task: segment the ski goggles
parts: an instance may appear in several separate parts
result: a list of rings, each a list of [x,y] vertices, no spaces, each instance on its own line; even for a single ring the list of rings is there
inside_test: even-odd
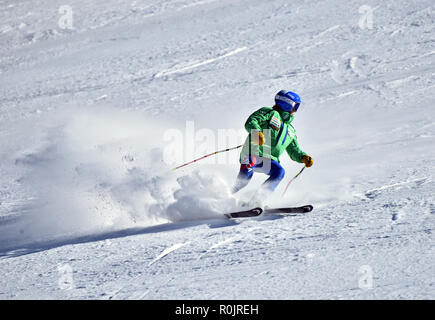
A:
[[[300,103],[298,102],[291,101],[292,108],[291,108],[290,112],[293,111],[295,111],[295,113],[298,109],[300,105]]]
[[[281,109],[287,112],[295,111],[295,113],[298,109],[300,105],[300,102],[298,102],[294,101],[287,97],[277,95],[275,99],[276,102]]]

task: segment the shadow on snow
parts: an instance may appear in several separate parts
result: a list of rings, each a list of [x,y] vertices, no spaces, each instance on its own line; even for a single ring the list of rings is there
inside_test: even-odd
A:
[[[187,221],[168,223],[146,227],[136,227],[119,230],[104,232],[96,234],[91,234],[72,237],[58,238],[50,240],[32,242],[32,243],[1,245],[0,248],[0,258],[6,258],[15,257],[48,250],[67,245],[88,243],[137,235],[165,232],[207,224],[209,228],[217,228],[233,226],[237,224],[237,222],[233,220],[228,220],[215,219],[211,220]]]

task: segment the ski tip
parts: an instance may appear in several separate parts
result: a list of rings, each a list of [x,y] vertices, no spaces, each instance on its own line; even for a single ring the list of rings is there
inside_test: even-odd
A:
[[[250,211],[253,217],[259,216],[263,213],[263,209],[261,207],[257,207],[250,210]]]
[[[305,212],[311,212],[313,210],[313,206],[311,205],[306,205],[304,206]]]
[[[259,216],[263,213],[263,209],[259,207],[258,207],[247,210],[241,211],[228,213],[224,214],[227,218],[231,219],[232,218],[238,218],[255,217]]]

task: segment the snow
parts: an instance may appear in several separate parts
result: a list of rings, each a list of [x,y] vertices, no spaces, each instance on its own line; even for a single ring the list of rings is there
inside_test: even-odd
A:
[[[5,1],[0,1],[0,264],[0,299],[434,299],[434,236],[435,194],[434,171],[435,156],[434,1],[317,1],[254,0],[190,1],[185,0],[121,1]],[[294,121],[301,147],[315,160],[290,186],[284,199],[280,196],[290,178],[302,168],[284,155],[281,160],[286,170],[285,180],[266,203],[273,206],[313,204],[314,212],[302,216],[266,216],[252,219],[226,220],[221,212],[237,208],[238,201],[248,198],[265,178],[256,174],[248,187],[234,197],[229,193],[238,171],[238,150],[220,154],[175,171],[173,167],[205,154],[241,144],[246,137],[242,127],[248,115],[261,106],[272,106],[274,94],[284,88],[300,93],[303,103]]]

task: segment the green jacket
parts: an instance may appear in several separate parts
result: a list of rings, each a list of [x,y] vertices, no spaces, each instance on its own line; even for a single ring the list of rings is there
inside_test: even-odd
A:
[[[250,154],[271,159],[279,162],[279,158],[285,150],[292,160],[302,163],[301,159],[306,153],[301,150],[298,143],[295,129],[291,124],[294,118],[290,113],[282,111],[278,111],[268,107],[264,107],[250,115],[245,124],[245,128],[249,134],[242,149],[240,157],[240,163],[245,156]],[[257,134],[258,130],[264,133],[266,140],[263,146],[259,146],[250,141],[252,134]]]

